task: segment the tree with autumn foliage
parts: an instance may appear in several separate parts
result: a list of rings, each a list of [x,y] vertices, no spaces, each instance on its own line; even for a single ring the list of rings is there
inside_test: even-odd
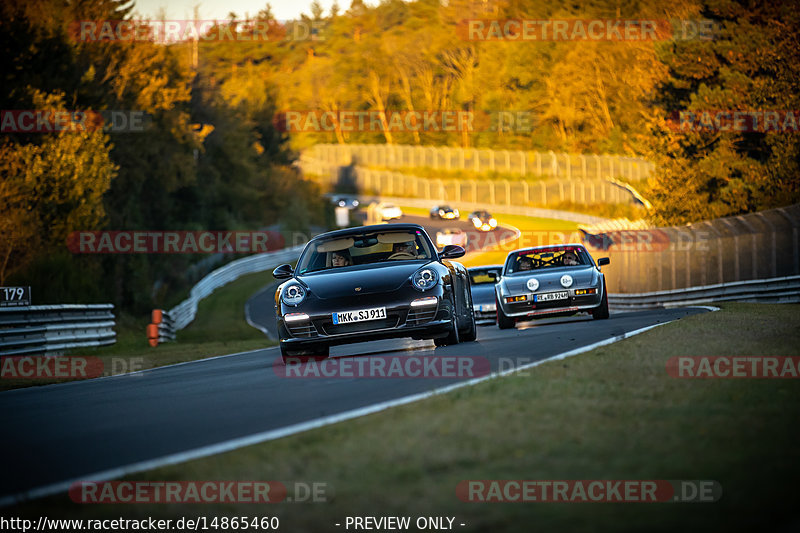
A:
[[[669,69],[669,75],[658,87],[657,114],[653,119],[647,155],[656,161],[659,169],[651,181],[655,217],[661,222],[675,224],[745,213],[800,202],[800,136],[795,131],[719,131],[713,128],[681,128],[676,116],[683,112],[700,114],[706,111],[797,111],[800,107],[800,41],[800,13],[795,6],[779,2],[755,3],[708,0],[701,5],[702,16],[714,21],[715,30],[710,39],[671,43],[662,50],[661,60]]]

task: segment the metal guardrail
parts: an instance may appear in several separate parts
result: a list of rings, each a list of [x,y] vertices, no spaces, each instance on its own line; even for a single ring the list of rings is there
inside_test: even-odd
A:
[[[244,275],[269,270],[283,263],[291,262],[297,259],[304,246],[296,246],[282,250],[253,255],[233,261],[209,273],[192,288],[188,298],[168,311],[162,313],[167,319],[162,319],[158,326],[158,339],[173,340],[175,333],[189,325],[196,316],[198,303],[217,289],[235,280]]]
[[[361,165],[372,165],[390,168],[403,168],[426,167],[439,170],[469,170],[477,172],[487,172],[504,171],[511,174],[543,176],[554,178],[577,179],[606,179],[624,178],[630,181],[640,181],[652,175],[655,169],[655,164],[642,158],[603,154],[576,154],[511,150],[500,150],[434,146],[372,144],[317,144],[307,150],[309,156],[338,165],[350,165],[354,159]]]
[[[614,179],[549,179],[532,182],[506,179],[488,180],[445,178],[426,178],[390,170],[380,170],[354,165],[341,165],[313,158],[304,153],[298,164],[304,173],[314,176],[325,185],[332,187],[337,185],[354,186],[363,192],[425,199],[433,201],[467,202],[509,206],[534,204],[544,206],[566,203],[595,204],[641,204],[649,208],[651,204],[631,186]]]
[[[595,257],[610,257],[611,265],[605,272],[609,286],[621,294],[636,294],[704,287],[750,280],[766,280],[800,275],[800,204],[743,215],[721,218],[680,226],[617,230],[609,228],[598,231],[582,229],[587,234],[583,240]]]
[[[65,305],[46,305],[0,308],[0,356],[58,354],[71,349],[109,345],[116,343],[115,323],[112,304],[98,304],[90,305],[69,304]]]
[[[567,211],[532,207],[501,205],[482,203],[461,202],[457,203],[451,202],[452,206],[464,212],[479,210],[488,210],[494,214],[499,213],[509,215],[515,215],[531,217],[556,219],[575,222],[579,224],[599,224],[610,221],[609,219]],[[365,204],[371,201],[390,203],[401,206],[429,209],[434,205],[430,200],[402,197],[358,195],[359,201]]]
[[[157,309],[153,309],[151,316],[151,322],[147,327],[147,333],[148,343],[154,347],[161,343],[172,341],[176,341],[176,331],[174,325],[174,321],[167,311]]]
[[[758,280],[752,280],[645,293],[631,294],[609,294],[609,306],[614,310],[634,310],[656,308],[681,307],[727,301],[771,303],[800,303],[800,275]]]

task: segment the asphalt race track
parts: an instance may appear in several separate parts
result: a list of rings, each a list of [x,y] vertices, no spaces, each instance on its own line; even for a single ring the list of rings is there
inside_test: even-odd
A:
[[[6,459],[0,489],[0,499],[56,483],[92,478],[91,474],[208,446],[428,391],[474,377],[466,375],[453,378],[410,378],[282,377],[278,348],[274,348],[181,364],[128,375],[0,392],[0,422],[4,437],[0,442],[0,452]],[[478,341],[434,349],[432,341],[393,340],[334,347],[332,356],[394,355],[400,357],[477,357],[489,362],[493,371],[522,365],[643,328],[704,311],[700,308],[692,308],[613,314],[609,320],[594,321],[588,315],[519,324],[516,329],[501,331],[495,327],[479,327]]]
[[[454,362],[468,357],[481,368],[475,372],[464,372],[455,377],[395,377],[285,377],[277,347],[170,366],[122,376],[0,392],[0,423],[6,438],[0,440],[0,453],[15,460],[4,463],[5,474],[0,482],[0,502],[33,490],[78,480],[97,480],[94,475],[207,447],[426,392],[499,371],[503,371],[702,311],[698,308],[613,314],[609,320],[595,321],[587,315],[519,324],[515,330],[500,331],[497,327],[479,327],[477,341],[436,349],[432,341],[390,340],[333,347],[330,355],[355,363],[379,356],[397,358],[413,357],[417,361],[443,357]],[[256,328],[274,331],[274,282],[247,301],[247,317]],[[423,224],[432,237],[439,228],[450,227],[471,230],[469,222],[431,220],[426,217],[404,216],[401,221]],[[491,234],[495,242],[513,236],[513,229],[501,228]],[[471,242],[470,249],[481,249],[482,243]],[[296,369],[303,374],[312,367],[307,366]]]
[[[513,229],[499,225],[496,230],[488,232],[481,232],[475,229],[473,225],[466,219],[467,213],[463,213],[463,216],[458,220],[450,220],[432,219],[428,217],[409,215],[404,215],[401,219],[392,221],[389,223],[413,223],[421,225],[425,227],[426,231],[434,242],[436,241],[436,232],[447,228],[462,229],[468,236],[468,240],[466,248],[467,252],[474,252],[491,247],[510,238],[514,237],[515,233]]]

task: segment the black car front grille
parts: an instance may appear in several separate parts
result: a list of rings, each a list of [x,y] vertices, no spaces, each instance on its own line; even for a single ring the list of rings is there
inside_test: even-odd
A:
[[[316,337],[318,335],[318,331],[312,322],[308,321],[302,321],[304,322],[286,323],[286,326],[289,332],[293,337],[304,338]]]
[[[436,306],[428,306],[415,308],[411,308],[408,314],[406,324],[410,326],[414,326],[423,324],[429,322],[435,318],[438,309],[438,305]]]
[[[320,324],[325,335],[336,335],[376,330],[397,327],[400,317],[398,313],[390,313],[385,319],[373,320],[344,324],[340,324],[334,325],[331,320],[326,320]]]

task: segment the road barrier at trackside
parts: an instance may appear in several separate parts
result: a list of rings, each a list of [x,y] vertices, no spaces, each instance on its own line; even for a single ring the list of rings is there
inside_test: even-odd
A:
[[[653,175],[655,164],[642,158],[603,154],[569,154],[565,153],[483,149],[440,146],[392,145],[384,144],[317,144],[305,151],[308,156],[332,164],[346,166],[354,161],[360,165],[369,165],[390,168],[426,168],[449,171],[465,170],[477,172],[494,172],[501,171],[511,174],[528,175],[581,180],[595,179],[599,180],[624,178],[629,181],[639,181]]]
[[[147,330],[148,340],[152,346],[170,340],[174,340],[176,332],[184,328],[192,322],[196,315],[198,303],[217,289],[237,279],[243,275],[271,270],[280,264],[293,262],[298,258],[304,246],[297,246],[277,251],[253,255],[233,261],[209,273],[192,288],[188,298],[168,311],[157,313],[155,309],[152,316],[152,321]]]
[[[476,203],[461,202],[452,206],[464,211],[487,210],[493,213],[542,218],[547,218],[563,220],[584,224],[599,224],[609,220],[605,218],[566,211],[532,207],[491,205],[484,203]],[[364,204],[372,201],[390,203],[401,206],[429,209],[434,205],[429,201],[423,199],[396,197],[359,195],[358,200]]]
[[[313,158],[304,152],[298,163],[305,174],[330,187],[341,185],[352,187],[367,193],[425,199],[431,202],[449,201],[459,204],[467,202],[489,206],[537,205],[544,206],[567,203],[580,204],[641,204],[649,209],[650,203],[639,194],[632,185],[610,178],[571,179],[567,178],[547,179],[538,181],[496,179],[426,178],[391,170],[372,169],[355,164],[344,166]]]
[[[176,340],[176,332],[174,322],[168,311],[158,309],[154,309],[151,314],[151,322],[147,327],[147,336],[149,345],[154,347],[161,343],[172,341]]]
[[[609,294],[609,307],[615,311],[660,308],[681,307],[729,301],[744,302],[775,303],[800,303],[800,276],[791,276],[778,278],[759,280],[753,280],[646,293],[634,294]]]
[[[657,227],[619,231],[605,227],[600,229],[582,228],[586,235],[584,242],[594,257],[609,257],[612,263],[603,269],[612,292],[625,294],[660,293],[664,291],[685,290],[701,287],[726,285],[737,281],[764,280],[800,275],[800,203],[787,207],[693,223],[685,226]]]
[[[63,305],[43,305],[0,308],[0,356],[24,355],[57,355],[71,349],[109,345],[116,343],[115,320],[112,304],[67,304]]]

